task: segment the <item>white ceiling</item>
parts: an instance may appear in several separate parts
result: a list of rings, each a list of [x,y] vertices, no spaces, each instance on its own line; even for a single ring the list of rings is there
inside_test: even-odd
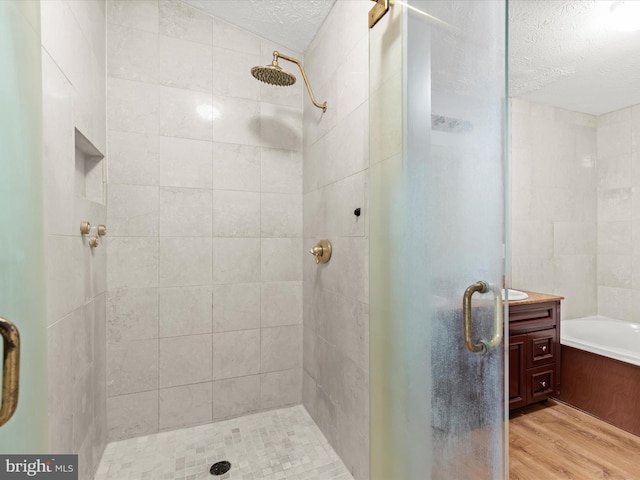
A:
[[[303,53],[314,37],[334,4],[336,0],[182,0],[201,10],[286,47],[295,52]]]
[[[510,0],[509,5],[509,83],[511,96],[581,112],[597,115],[640,103],[640,31],[630,32],[615,31],[607,22],[612,0]],[[182,0],[197,8],[300,53],[304,52],[327,16],[336,0]]]
[[[630,32],[615,31],[607,22],[612,1],[602,0],[511,0],[509,10],[509,53],[510,95],[571,110],[597,115],[640,103],[640,31]]]

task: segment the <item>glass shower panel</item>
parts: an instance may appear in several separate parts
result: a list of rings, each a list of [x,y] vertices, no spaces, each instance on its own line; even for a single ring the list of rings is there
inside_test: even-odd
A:
[[[497,479],[506,477],[506,417],[504,384],[505,362],[502,319],[505,310],[499,299],[504,273],[505,225],[505,93],[506,5],[504,1],[396,1],[390,12],[370,33],[371,81],[371,180],[370,203],[371,272],[370,327],[371,361],[371,478],[436,479]],[[471,353],[464,344],[462,299],[466,288],[480,280],[489,284],[489,292],[472,296],[472,341],[496,339],[487,353]]]
[[[17,410],[11,419],[0,429],[0,453],[47,453],[46,327],[44,287],[44,259],[42,177],[42,134],[40,22],[39,1],[0,1],[0,315],[14,323],[20,332],[21,344],[20,385]]]

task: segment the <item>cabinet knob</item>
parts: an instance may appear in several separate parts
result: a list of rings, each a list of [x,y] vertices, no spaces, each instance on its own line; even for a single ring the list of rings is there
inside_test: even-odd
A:
[[[546,385],[546,381],[540,381],[540,385],[544,388],[546,388],[547,384]]]
[[[542,352],[546,352],[547,351],[547,347],[546,345],[542,345],[541,348]]]

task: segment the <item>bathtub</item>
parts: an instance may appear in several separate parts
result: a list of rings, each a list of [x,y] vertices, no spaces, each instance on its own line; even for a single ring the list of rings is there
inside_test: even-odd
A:
[[[640,324],[617,320],[601,316],[594,316],[581,319],[563,320],[561,326],[561,344],[635,365],[640,366]]]
[[[612,319],[600,316],[571,320],[563,320],[561,324],[561,385],[560,400],[618,427],[640,436],[640,324]]]

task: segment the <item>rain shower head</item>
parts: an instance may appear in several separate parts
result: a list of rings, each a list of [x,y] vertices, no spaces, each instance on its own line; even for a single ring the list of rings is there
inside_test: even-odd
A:
[[[278,86],[288,86],[293,85],[296,81],[296,77],[290,73],[281,68],[278,63],[278,57],[296,64],[300,70],[311,100],[316,107],[320,108],[326,112],[326,101],[321,104],[316,101],[311,89],[304,69],[300,61],[274,51],[272,65],[256,66],[251,69],[251,73],[254,78],[268,84]]]
[[[278,64],[277,60],[274,60],[271,65],[260,66],[256,66],[251,69],[251,74],[257,79],[268,84],[278,86],[288,86],[293,85],[296,81],[296,77],[292,74],[282,69]]]

